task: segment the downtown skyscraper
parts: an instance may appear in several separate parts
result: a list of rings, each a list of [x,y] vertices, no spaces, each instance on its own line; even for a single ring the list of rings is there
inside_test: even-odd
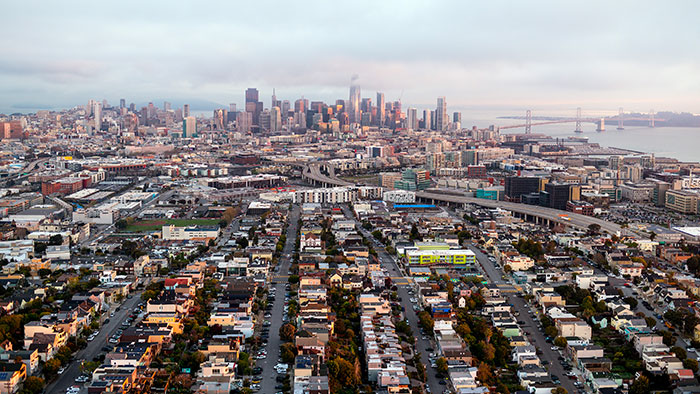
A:
[[[418,126],[417,109],[415,108],[408,108],[406,112],[406,128],[409,130],[418,130]]]
[[[384,127],[385,117],[385,98],[384,94],[385,93],[377,92],[377,104],[376,119],[377,117],[375,124],[380,127]]]
[[[447,128],[449,121],[447,113],[447,109],[445,97],[437,97],[437,106],[435,114],[435,129],[438,131],[443,131],[447,130]]]
[[[347,110],[350,122],[359,123],[361,119],[360,115],[361,93],[360,86],[355,82],[358,77],[353,77],[350,88],[349,101],[349,106],[348,110]]]

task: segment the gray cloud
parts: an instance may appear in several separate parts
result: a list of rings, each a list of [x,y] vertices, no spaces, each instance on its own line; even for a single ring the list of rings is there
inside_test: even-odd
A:
[[[323,1],[280,2],[260,1],[243,3],[223,1],[183,2],[129,0],[110,5],[84,1],[43,2],[30,0],[3,5],[5,20],[0,27],[0,43],[5,50],[0,63],[0,112],[16,106],[42,104],[55,99],[55,107],[81,104],[90,98],[142,102],[157,97],[206,99],[222,103],[241,102],[244,88],[258,86],[264,98],[276,87],[278,96],[292,100],[302,95],[312,99],[333,100],[346,97],[351,75],[359,74],[364,96],[373,97],[376,90],[386,91],[388,101],[402,97],[403,106],[434,107],[435,97],[445,95],[451,107],[569,108],[577,106],[614,109],[619,106],[697,111],[696,93],[700,87],[700,55],[692,46],[700,37],[700,27],[694,20],[700,10],[700,3],[679,0],[671,5],[653,1],[581,2],[537,1],[362,1],[331,3]]]

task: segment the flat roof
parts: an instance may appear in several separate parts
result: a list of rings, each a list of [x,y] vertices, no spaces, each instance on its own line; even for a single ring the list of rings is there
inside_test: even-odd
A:
[[[700,227],[673,227],[672,229],[681,233],[691,236],[696,237],[700,237]]]

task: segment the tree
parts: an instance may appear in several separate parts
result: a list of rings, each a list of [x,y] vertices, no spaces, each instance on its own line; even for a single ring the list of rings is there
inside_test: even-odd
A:
[[[115,227],[119,230],[124,230],[127,226],[128,224],[126,220],[124,219],[120,219],[116,222],[115,223]]]
[[[30,394],[37,394],[43,391],[45,383],[44,379],[40,377],[36,376],[30,376],[25,379],[22,392]]]
[[[601,227],[600,225],[596,223],[593,223],[588,226],[588,234],[591,235],[597,235],[600,231]]]
[[[448,366],[447,361],[444,357],[440,357],[440,358],[436,360],[437,370],[437,372],[443,376],[447,376],[448,370]]]
[[[550,393],[555,394],[568,394],[568,391],[564,388],[562,386],[558,386],[550,391],[552,392]]]
[[[52,358],[45,363],[43,369],[43,373],[45,377],[51,377],[55,376],[58,370],[61,366],[61,362],[57,359],[56,358]]]
[[[59,234],[55,234],[49,238],[49,245],[62,245],[63,243],[63,237]]]
[[[656,326],[657,322],[655,318],[649,316],[644,318],[646,323],[649,328],[653,328]]]
[[[567,341],[565,337],[559,336],[557,337],[556,337],[554,341],[554,345],[559,347],[563,348],[567,346]]]
[[[636,309],[637,305],[638,305],[638,301],[636,298],[632,297],[626,297],[625,299],[624,297],[624,302],[628,304],[632,310]]]
[[[281,357],[283,361],[283,362],[288,363],[290,364],[294,362],[297,353],[296,348],[294,344],[290,342],[291,343],[284,343],[281,347]]]
[[[422,240],[420,233],[415,223],[412,225],[409,237],[410,240]]]
[[[296,334],[296,327],[290,323],[287,323],[280,327],[279,333],[280,337],[280,338],[286,341],[290,341],[294,339],[294,335]]]
[[[683,360],[683,364],[684,368],[691,369],[694,373],[698,372],[698,361],[694,359],[690,358],[686,358],[688,359]]]
[[[251,371],[250,370],[250,361],[248,353],[244,352],[240,352],[239,354],[238,367],[238,373],[242,375],[249,375]]]
[[[670,351],[675,354],[677,358],[681,360],[685,360],[687,357],[687,355],[686,350],[678,346],[674,346],[670,348]]]
[[[667,330],[662,330],[658,333],[661,334],[663,338],[663,343],[667,346],[671,346],[675,343],[675,339],[673,336],[672,332],[671,332]]]
[[[244,249],[248,247],[249,243],[247,238],[245,237],[239,237],[236,242],[239,248]]]
[[[634,381],[629,390],[629,394],[647,394],[650,392],[649,387],[649,380],[646,376],[642,375]]]
[[[341,387],[352,387],[358,384],[358,377],[356,373],[354,365],[347,360],[337,356],[334,360],[337,366],[336,371],[335,378],[338,383]],[[330,367],[329,370],[330,373]]]
[[[491,386],[494,382],[494,376],[491,367],[485,363],[481,362],[478,367],[477,372],[477,378],[482,384]]]
[[[553,338],[557,336],[558,332],[558,330],[553,326],[549,326],[545,328],[545,333],[548,337]]]
[[[421,325],[428,333],[433,333],[434,321],[432,317],[429,312],[425,311],[421,311],[418,315],[419,320]]]
[[[512,272],[512,268],[509,264],[505,264],[503,268],[505,273],[508,273]]]

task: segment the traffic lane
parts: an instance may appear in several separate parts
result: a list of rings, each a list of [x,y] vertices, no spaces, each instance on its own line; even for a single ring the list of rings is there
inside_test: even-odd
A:
[[[539,357],[550,364],[546,367],[550,373],[557,375],[560,380],[560,384],[570,392],[575,392],[575,388],[570,380],[565,377],[565,371],[561,363],[558,359],[559,353],[550,349],[552,345],[546,342],[544,335],[537,327],[536,323],[533,318],[529,313],[529,308],[523,299],[512,294],[506,294],[506,299],[520,315],[515,319],[527,323],[519,328],[522,330],[531,334],[529,338],[534,339],[536,345],[542,353]],[[501,275],[496,269],[492,263],[485,254],[472,245],[468,245],[473,252],[490,281],[497,284],[503,282],[495,278],[500,279]]]
[[[431,339],[423,340],[420,334],[419,320],[416,313],[413,309],[413,305],[409,299],[410,297],[407,290],[408,286],[401,285],[403,286],[398,286],[397,293],[401,300],[401,304],[405,309],[405,315],[408,320],[414,335],[416,342],[414,349],[420,356],[421,361],[425,367],[428,387],[430,387],[432,393],[440,393],[446,386],[439,385],[439,381],[436,377],[437,370],[431,367],[429,357],[430,352],[425,349],[431,348],[435,350],[430,340]]]
[[[647,301],[643,297],[636,295],[631,288],[623,286],[619,286],[619,284],[615,284],[615,279],[611,279],[611,285],[622,289],[624,297],[634,297],[638,302],[637,308],[634,310],[643,312],[647,317],[652,317],[656,320],[656,324],[652,329],[657,330],[664,329],[663,319],[659,319],[655,316],[658,314],[654,311],[647,308],[643,303],[643,301]]]
[[[115,312],[115,317],[109,317],[109,311],[107,311],[101,315],[100,320],[103,321],[109,318],[110,322],[102,326],[98,335],[93,341],[88,342],[86,348],[77,352],[74,356],[74,358],[63,373],[51,384],[46,389],[46,393],[57,392],[64,392],[69,386],[76,385],[75,380],[81,373],[80,368],[81,360],[90,361],[100,353],[102,348],[107,342],[109,338],[119,327],[140,300],[141,291],[134,293],[131,299],[126,299],[120,308],[120,312]]]
[[[529,308],[522,298],[512,295],[507,295],[508,301],[519,314],[516,319],[522,321],[526,324],[520,326],[520,329],[531,334],[528,338],[535,341],[535,345],[539,348],[542,353],[540,358],[549,362],[547,368],[550,373],[557,375],[560,380],[560,385],[564,387],[569,392],[576,392],[576,389],[571,380],[565,376],[566,372],[558,358],[561,353],[551,350],[552,345],[546,342],[543,332],[537,328],[537,323],[529,312]]]
[[[495,284],[503,284],[504,282],[501,277],[503,275],[498,271],[496,269],[489,259],[487,255],[483,253],[480,249],[473,245],[470,244],[466,246],[475,253],[476,259],[484,272],[491,282]]]
[[[282,342],[278,333],[282,324],[283,309],[285,290],[285,285],[284,281],[274,284],[275,292],[275,298],[271,312],[268,343],[266,347],[267,355],[265,359],[260,360],[256,360],[256,365],[262,367],[262,379],[260,392],[265,393],[273,393],[279,391],[275,389],[277,374],[273,367],[279,358],[280,354],[280,347]],[[287,233],[287,239],[283,249],[283,255],[280,259],[280,273],[288,274],[291,266],[291,259],[286,256],[292,252],[295,246],[300,208],[296,204],[289,216],[289,221]]]
[[[656,315],[662,315],[661,310],[651,310],[644,306],[643,302],[645,299],[635,294],[632,288],[621,284],[629,282],[615,278],[610,281],[614,286],[621,288],[625,297],[633,297],[638,300],[637,310],[641,310],[646,315],[655,318],[656,324],[653,330],[664,330],[669,329],[665,326],[663,318],[659,319]],[[678,346],[682,348],[692,355],[696,353],[695,352],[682,337],[680,333],[676,337],[675,346]],[[654,306],[651,302],[650,304],[654,309]],[[615,285],[616,281],[618,285]]]

